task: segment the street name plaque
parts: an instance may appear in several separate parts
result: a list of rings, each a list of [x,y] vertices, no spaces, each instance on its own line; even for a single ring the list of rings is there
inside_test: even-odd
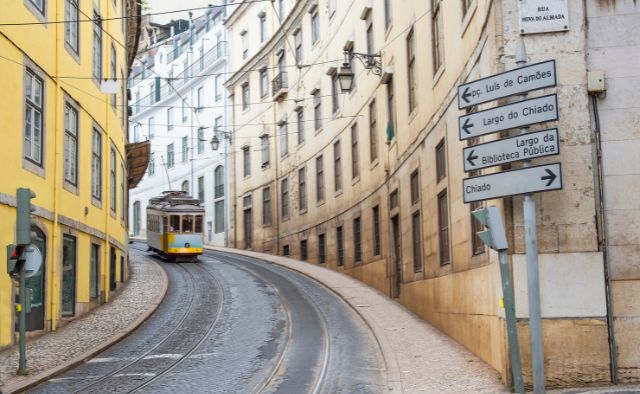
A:
[[[561,163],[554,163],[511,170],[468,178],[463,180],[463,197],[464,203],[468,203],[516,195],[538,192],[542,192],[563,189],[562,178]]]
[[[463,140],[504,130],[538,123],[557,120],[558,116],[557,94],[552,94],[518,102],[473,113],[459,117],[459,139]]]
[[[468,172],[494,166],[541,157],[556,155],[560,153],[558,129],[556,128],[528,133],[472,146],[463,149],[464,163],[464,171]]]
[[[515,69],[467,83],[458,86],[458,101],[459,109],[462,109],[513,95],[549,87],[557,86],[555,60],[546,61]]]

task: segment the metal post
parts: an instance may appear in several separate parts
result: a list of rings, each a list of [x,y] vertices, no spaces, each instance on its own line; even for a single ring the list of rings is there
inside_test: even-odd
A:
[[[534,394],[543,394],[545,390],[544,369],[544,360],[542,344],[541,316],[538,259],[536,211],[535,201],[532,194],[526,194],[524,197],[523,209],[524,223],[524,231],[526,258],[530,337]],[[516,47],[516,63],[518,67],[523,67],[526,63],[526,50],[523,38],[519,35]],[[521,129],[521,134],[527,134],[527,127]],[[525,161],[522,167],[529,167],[529,162]],[[521,98],[527,97],[522,95]]]
[[[19,367],[17,373],[19,375],[27,375],[26,360],[26,303],[26,274],[23,268],[21,268],[19,276],[19,301],[20,305],[19,318]],[[24,253],[24,248],[22,248],[22,253]],[[22,259],[24,256],[19,255]]]
[[[517,333],[515,310],[515,304],[512,284],[508,260],[508,253],[506,249],[498,250],[499,256],[499,262],[503,294],[504,306],[507,328],[509,352],[515,393],[524,393],[524,386],[523,382],[519,346],[519,341]]]

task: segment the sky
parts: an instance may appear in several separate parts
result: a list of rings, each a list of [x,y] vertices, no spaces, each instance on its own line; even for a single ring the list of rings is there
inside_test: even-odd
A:
[[[142,12],[145,13],[163,12],[167,11],[197,7],[205,7],[209,4],[217,5],[223,2],[220,0],[148,0],[151,9]],[[188,19],[188,12],[182,13],[174,13],[162,15],[153,15],[153,21],[159,23],[166,23],[173,19]],[[205,10],[200,10],[196,11],[193,11],[193,17],[195,18],[203,14]]]

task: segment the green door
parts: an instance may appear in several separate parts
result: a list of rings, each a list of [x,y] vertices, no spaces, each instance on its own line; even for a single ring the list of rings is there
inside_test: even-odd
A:
[[[76,291],[76,258],[77,254],[76,249],[76,238],[69,235],[63,235],[63,250],[62,273],[62,316],[75,316]]]
[[[40,270],[36,275],[26,279],[26,288],[31,290],[31,311],[26,314],[26,331],[44,330],[45,310],[44,306],[45,288],[45,279],[46,255],[46,238],[43,232],[38,228],[34,226],[31,230],[36,234],[36,236],[32,243],[41,251],[43,260]]]

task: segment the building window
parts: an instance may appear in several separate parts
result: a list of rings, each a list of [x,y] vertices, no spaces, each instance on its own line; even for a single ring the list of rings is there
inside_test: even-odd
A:
[[[188,193],[189,191],[189,181],[186,180],[182,182],[181,189],[183,192]]]
[[[418,203],[419,203],[420,197],[419,171],[415,170],[411,175],[410,178],[411,200],[411,204],[414,205]]]
[[[305,261],[308,259],[307,240],[301,240],[300,243],[301,260]]]
[[[373,25],[372,21],[371,14],[368,15],[366,22],[366,44],[367,54],[375,54],[374,45]]]
[[[67,103],[64,110],[64,180],[74,185],[77,185],[78,146],[78,112],[71,106]]]
[[[463,17],[465,16],[471,7],[473,0],[461,0],[462,2],[462,13]],[[484,252],[484,247],[483,250]]]
[[[110,152],[110,207],[112,212],[116,212],[116,181],[116,151],[112,148]]]
[[[284,0],[278,0],[278,15],[277,15],[279,23],[280,22],[282,22],[284,18]]]
[[[100,15],[96,12],[94,12],[93,17],[94,21],[93,26],[93,58],[92,56],[93,63],[92,70],[94,79],[98,81],[102,80],[102,34],[101,23],[102,23]]]
[[[126,204],[125,197],[125,178],[126,176],[124,166],[124,162],[121,162],[120,170],[121,176],[120,181],[120,213],[121,213],[120,217],[123,222],[125,218],[125,208]]]
[[[148,136],[149,140],[153,139],[155,135],[155,126],[154,121],[155,123],[154,117],[150,117],[148,121]]]
[[[151,151],[150,156],[148,168],[148,175],[150,176],[154,175],[155,171],[155,153]]]
[[[298,145],[304,143],[305,139],[304,111],[303,107],[300,106],[296,108],[297,127],[297,131]]]
[[[173,168],[174,166],[174,144],[172,143],[167,146],[167,167],[169,168]]]
[[[268,76],[267,69],[263,68],[259,71],[260,75],[260,93],[261,97],[265,97],[268,93]]]
[[[381,255],[381,238],[380,217],[380,213],[379,206],[375,206],[372,210],[373,222],[373,253],[375,257]]]
[[[102,192],[102,173],[101,169],[102,163],[102,137],[99,131],[93,128],[92,139],[92,197],[97,200],[101,200]]]
[[[357,123],[354,123],[351,127],[351,146],[352,168],[352,179],[359,177],[359,159],[358,136],[358,130]]]
[[[79,54],[79,15],[78,0],[67,0],[65,3],[65,17],[66,21],[65,26],[65,42],[68,46],[75,54]]]
[[[43,142],[44,134],[43,130],[44,96],[44,89],[43,81],[30,70],[26,68],[25,79],[25,119],[24,152],[25,158],[34,163],[42,167],[44,165],[42,157],[43,153]]]
[[[182,123],[186,123],[186,122],[188,119],[188,107],[186,101],[187,100],[182,100],[181,111]]]
[[[224,197],[225,193],[224,188],[224,167],[222,166],[217,166],[215,170],[214,171],[214,198],[219,198]]]
[[[281,181],[281,216],[283,220],[285,220],[289,218],[289,198],[288,183],[288,179],[286,178]]]
[[[294,34],[295,57],[295,60],[297,65],[301,64],[303,59],[303,51],[302,30],[298,29]]]
[[[167,128],[168,130],[172,130],[174,126],[173,119],[174,121],[173,112],[173,107],[171,107],[167,109]]]
[[[222,92],[222,76],[220,75],[216,75],[215,78],[215,101],[217,102],[221,100]]]
[[[329,0],[328,2],[329,10],[329,15],[331,19],[334,15],[336,11],[337,5],[337,0]]]
[[[245,177],[250,176],[251,172],[250,159],[250,151],[248,146],[246,146],[242,148],[243,154],[243,176]]]
[[[412,238],[413,260],[414,272],[420,272],[423,270],[422,253],[423,255],[422,246],[421,227],[420,216],[420,212],[419,210],[412,214]]]
[[[248,43],[247,32],[245,29],[244,31],[240,33],[241,37],[242,58],[243,60],[247,58],[248,56]]]
[[[200,154],[204,153],[204,144],[205,140],[204,137],[204,129],[202,128],[198,128],[197,134],[198,142],[197,149],[197,153]]]
[[[391,141],[395,136],[395,121],[394,123],[395,115],[395,101],[394,90],[393,77],[388,82],[386,87],[387,93],[387,113],[388,117],[387,130],[387,141]]]
[[[361,227],[360,218],[355,218],[353,221],[353,231],[354,253],[354,260],[356,263],[362,261],[361,238]]]
[[[317,6],[311,14],[311,35],[312,45],[316,44],[319,38],[320,32],[318,11]]]
[[[269,145],[269,136],[267,135],[263,135],[260,137],[261,141],[261,160],[262,158],[261,165],[263,169],[269,165],[270,148]]]
[[[374,99],[369,105],[370,137],[370,161],[373,162],[378,159],[378,143],[377,120],[377,114],[376,103]]]
[[[442,7],[442,0],[432,0],[432,30],[433,66],[434,73],[435,75],[443,64],[444,52],[443,26]]]
[[[449,255],[449,238],[448,215],[448,209],[447,192],[445,188],[438,196],[438,215],[439,237],[440,260],[440,264],[444,265],[448,264],[450,260]]]
[[[249,84],[250,83],[246,82],[241,86],[242,90],[242,106],[243,110],[247,110],[249,107],[249,101],[250,97]]]
[[[331,76],[331,80],[332,92],[331,90],[332,98],[332,112],[334,113],[338,112],[339,108],[339,91],[340,91],[338,75],[335,71]]]
[[[319,131],[322,127],[322,118],[321,103],[321,99],[320,90],[316,89],[313,94],[314,116],[315,131]]]
[[[224,224],[225,219],[224,206],[224,200],[220,200],[215,202],[214,207],[215,214],[214,221],[214,231],[216,234],[221,233],[225,231]]]
[[[28,0],[30,4],[32,4],[42,16],[45,16],[45,1],[47,0]]]
[[[187,162],[188,158],[188,137],[186,136],[185,135],[182,139],[182,153],[181,158],[183,163]]]
[[[306,167],[298,169],[298,175],[299,197],[299,209],[302,213],[302,211],[306,211],[307,207],[307,199],[306,176]]]
[[[415,30],[411,29],[408,35],[406,40],[407,50],[407,66],[408,96],[409,112],[412,113],[416,106],[416,96],[415,91],[416,87],[415,68],[415,52],[414,31]]]
[[[392,20],[391,0],[383,0],[384,11],[385,25],[385,30],[388,29],[391,24]]]
[[[342,189],[342,182],[341,159],[341,146],[339,140],[334,143],[333,147],[334,153],[334,190],[337,192]]]
[[[322,264],[326,262],[326,241],[325,234],[319,234],[318,237],[318,254],[319,264]]]
[[[111,78],[115,81],[117,80],[117,53],[114,45],[112,43],[111,47],[110,58],[110,74]],[[117,94],[113,93],[115,94],[111,94],[111,104],[114,110],[117,104]]]
[[[343,228],[344,227],[340,226],[336,228],[337,260],[337,265],[339,266],[343,266],[344,264],[344,239]]]
[[[197,104],[197,110],[202,110],[203,105],[203,101],[204,97],[203,96],[204,94],[203,87],[199,87],[197,90],[197,96],[196,94]]]
[[[287,122],[285,121],[281,121],[279,126],[280,148],[280,154],[282,158],[288,154],[288,131]]]
[[[323,162],[323,158],[324,157],[320,156],[316,158],[316,182],[317,202],[325,201],[324,200],[325,195],[324,190],[324,179]]]
[[[204,180],[204,176],[200,176],[202,177],[198,177],[197,181],[198,187],[198,200],[201,202],[199,203],[204,203],[205,199],[205,193]]]
[[[396,189],[390,193],[389,200],[389,209],[390,211],[398,207],[399,205],[398,190]]]
[[[483,231],[484,227],[481,222],[474,218],[472,214],[471,216],[472,246],[472,252],[473,256],[481,254],[485,252],[485,245],[477,233]],[[475,201],[470,204],[470,212],[483,208],[483,202],[479,201]],[[469,175],[474,176],[474,173]]]
[[[263,196],[262,219],[262,224],[265,226],[271,226],[272,220],[271,208],[270,187],[265,187],[262,191]]]
[[[436,167],[437,181],[442,180],[446,175],[446,162],[445,143],[443,138],[436,147]]]
[[[99,293],[99,277],[100,255],[100,246],[92,243],[91,245],[90,260],[90,298],[97,298]],[[139,235],[140,231],[140,225],[138,221],[137,234],[136,232],[135,221],[134,223],[134,235]],[[140,204],[138,201],[138,217],[139,219]],[[134,203],[134,218],[135,216],[135,205]]]
[[[259,14],[259,25],[260,43],[263,43],[266,39],[266,15],[263,11],[263,13]]]
[[[283,245],[282,254],[284,256],[289,256],[290,254],[290,249],[289,245]]]

